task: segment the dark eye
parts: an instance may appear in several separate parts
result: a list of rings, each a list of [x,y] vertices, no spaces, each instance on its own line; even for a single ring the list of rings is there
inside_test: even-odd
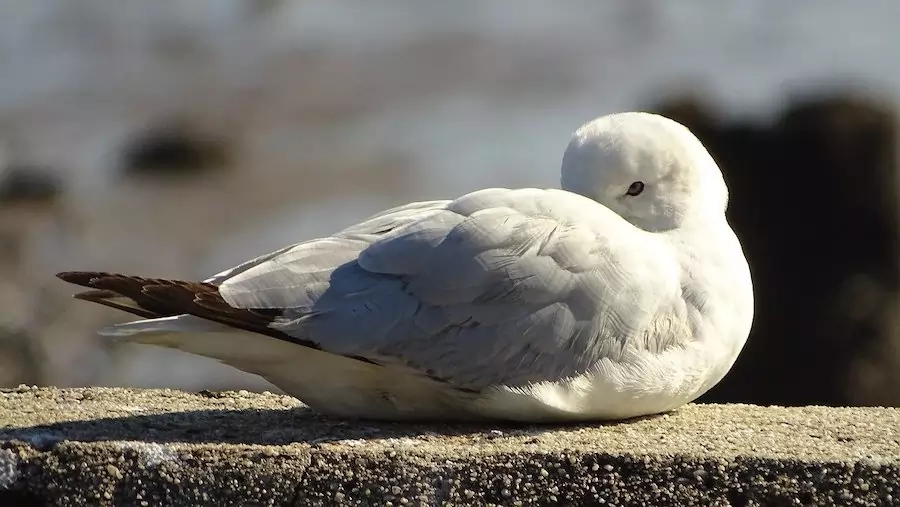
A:
[[[630,196],[637,196],[643,191],[645,186],[643,182],[639,181],[634,181],[629,187],[626,193]]]

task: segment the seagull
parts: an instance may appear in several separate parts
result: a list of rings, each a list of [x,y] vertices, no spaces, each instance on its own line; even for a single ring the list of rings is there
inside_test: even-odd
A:
[[[416,202],[387,210],[330,236],[303,241],[248,261],[201,281],[152,278],[105,272],[62,272],[58,278],[90,289],[73,297],[126,311],[143,319],[107,327],[98,332],[111,340],[167,347],[211,358],[263,378],[318,412],[344,418],[407,421],[506,421],[549,423],[620,420],[671,411],[698,398],[726,376],[747,340],[754,315],[750,270],[738,239],[725,218],[729,192],[719,167],[700,141],[683,124],[645,111],[603,115],[579,127],[566,148],[561,163],[561,188],[485,188],[451,200]]]

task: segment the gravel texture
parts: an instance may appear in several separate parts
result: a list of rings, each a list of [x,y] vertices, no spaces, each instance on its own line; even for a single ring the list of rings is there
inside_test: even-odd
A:
[[[900,409],[803,407],[791,408],[738,405],[689,405],[673,413],[613,424],[553,426],[499,425],[419,425],[340,420],[316,415],[292,398],[268,393],[228,392],[220,393],[98,388],[94,389],[21,388],[0,391],[0,505],[639,505],[900,505]]]

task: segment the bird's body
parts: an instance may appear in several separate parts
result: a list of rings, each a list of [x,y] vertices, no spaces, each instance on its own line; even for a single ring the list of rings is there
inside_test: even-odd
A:
[[[749,333],[753,304],[749,271],[738,241],[724,217],[728,194],[718,168],[694,136],[672,120],[643,113],[625,113],[599,118],[578,130],[563,160],[563,189],[486,189],[453,200],[415,203],[388,210],[329,237],[306,241],[253,260],[201,282],[158,280],[95,272],[62,273],[60,278],[95,289],[79,297],[135,313],[148,319],[107,328],[103,333],[121,340],[171,347],[213,358],[263,377],[317,410],[342,416],[387,419],[498,419],[528,421],[619,419],[671,410],[702,395],[729,371]]]

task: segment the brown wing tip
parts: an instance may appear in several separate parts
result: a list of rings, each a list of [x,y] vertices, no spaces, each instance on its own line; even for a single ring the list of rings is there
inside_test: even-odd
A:
[[[91,283],[98,278],[110,275],[108,273],[92,271],[69,271],[67,272],[61,272],[56,274],[56,277],[64,281],[86,287],[92,287]]]
[[[95,303],[126,312],[146,318],[156,318],[162,315],[140,307],[122,303],[114,300],[123,296],[113,291],[101,289],[80,292],[73,295],[74,298]]]
[[[106,290],[90,290],[74,294],[73,297],[77,299],[96,302],[96,301],[101,300],[108,298],[112,298],[120,296],[118,294],[112,291]]]
[[[142,293],[154,299],[164,301],[170,304],[176,302],[180,305],[191,306],[195,301],[196,293],[190,288],[181,284],[173,283],[168,284],[163,284],[145,285],[142,289]]]

